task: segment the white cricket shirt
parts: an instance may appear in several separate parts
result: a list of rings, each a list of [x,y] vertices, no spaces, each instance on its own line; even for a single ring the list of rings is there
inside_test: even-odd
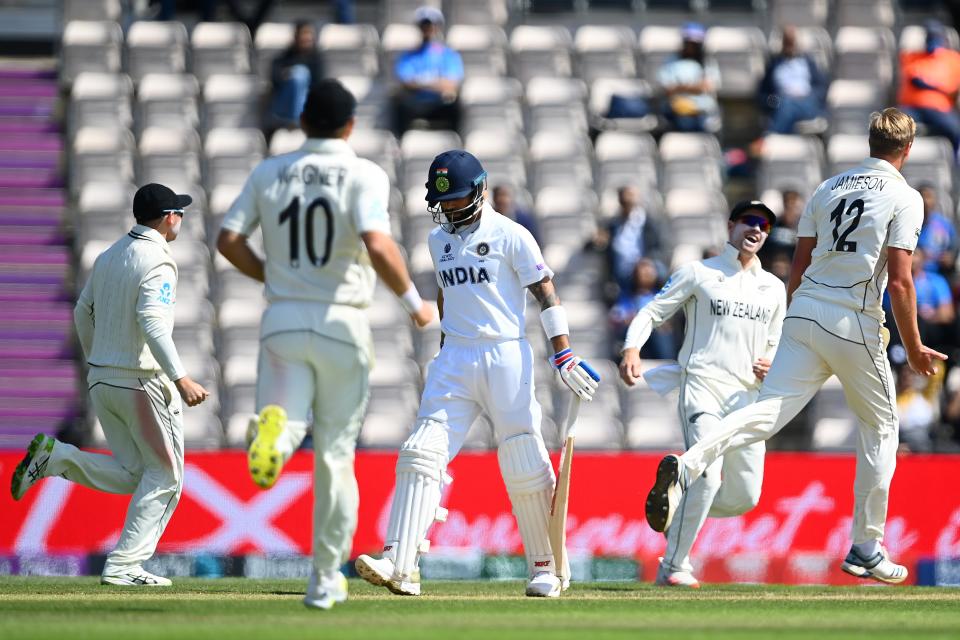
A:
[[[883,323],[882,297],[887,283],[887,247],[895,247],[911,251],[915,249],[923,220],[923,203],[919,192],[910,187],[900,173],[888,161],[868,157],[856,167],[829,179],[821,184],[808,202],[799,222],[798,237],[813,237],[817,239],[811,261],[792,300],[800,304],[806,299],[845,307],[868,315]]]
[[[679,364],[688,374],[729,381],[732,375],[747,389],[760,385],[753,371],[753,363],[760,357],[772,359],[779,342],[786,305],[785,287],[779,279],[762,269],[756,257],[745,269],[740,263],[737,248],[728,243],[721,254],[712,258],[687,264],[677,269],[657,295],[639,311],[629,327],[624,348],[640,348],[649,337],[651,331],[682,309],[686,318],[684,339],[678,358]]]
[[[222,228],[248,236],[259,225],[262,231],[265,254],[265,295],[270,304],[262,319],[261,336],[292,330],[313,330],[333,338],[360,344],[368,341],[365,315],[357,312],[371,303],[377,277],[359,234],[370,231],[391,233],[388,213],[389,181],[385,172],[371,161],[358,157],[344,139],[308,139],[299,150],[266,159],[255,168],[222,223]]]
[[[437,281],[443,293],[443,315],[440,328],[446,336],[464,339],[502,341],[519,339],[525,335],[526,287],[554,274],[545,264],[540,248],[529,231],[484,203],[481,217],[475,230],[464,235],[447,233],[438,226],[429,234],[428,245],[435,266]]]

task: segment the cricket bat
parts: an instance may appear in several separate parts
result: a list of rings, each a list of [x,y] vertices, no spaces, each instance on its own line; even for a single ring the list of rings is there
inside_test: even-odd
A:
[[[566,546],[566,526],[575,436],[575,425],[581,402],[579,396],[572,393],[566,416],[561,429],[560,438],[563,443],[549,519],[548,534],[553,552],[557,575],[564,585],[569,585],[571,574]]]

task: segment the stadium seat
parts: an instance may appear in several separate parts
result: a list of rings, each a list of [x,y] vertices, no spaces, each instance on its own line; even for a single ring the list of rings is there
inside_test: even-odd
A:
[[[378,50],[379,46],[379,36],[374,26],[367,24],[327,24],[321,29],[318,40],[318,44],[323,56],[326,74],[331,77],[350,76],[375,77],[379,70]]]
[[[644,192],[656,189],[658,182],[657,172],[658,160],[658,150],[655,142],[649,134],[635,134],[618,131],[604,131],[595,140],[595,149],[597,165],[597,187],[600,192],[610,189],[616,189],[627,184],[634,184]]]
[[[139,83],[146,75],[155,73],[170,74],[182,74],[186,69],[186,58],[188,37],[185,26],[180,22],[138,21],[131,25],[127,34],[127,69],[135,83]]]
[[[254,128],[260,126],[260,116],[259,107],[260,103],[261,83],[257,77],[252,75],[231,75],[217,74],[209,77],[203,88],[203,130],[208,131],[219,127],[234,128]]]
[[[387,78],[393,80],[396,59],[403,53],[416,49],[422,43],[422,37],[418,28],[409,22],[399,23],[390,23],[383,29],[381,39],[381,66],[384,70]]]
[[[511,74],[525,83],[535,77],[570,77],[572,72],[571,55],[572,39],[568,30],[562,26],[518,25],[510,34],[510,45],[511,57],[510,62]]]
[[[374,129],[383,128],[389,125],[388,95],[384,83],[377,78],[364,76],[342,76],[338,79],[354,96],[357,101],[355,116],[357,129]]]
[[[732,27],[714,26],[707,31],[704,45],[705,53],[717,62],[721,78],[720,85],[717,90],[719,98],[753,98],[764,72],[765,58],[765,40],[762,32],[757,27]]]
[[[523,188],[526,184],[526,175],[525,160],[527,153],[525,140],[521,137],[498,129],[492,130],[475,130],[465,138],[465,148],[480,160],[488,174],[488,185],[508,184],[516,188]]]
[[[676,55],[682,44],[680,29],[676,27],[650,25],[643,28],[640,32],[638,40],[638,50],[641,61],[642,77],[649,82],[655,82],[658,71],[665,61]]]
[[[124,37],[120,27],[116,22],[105,22],[74,20],[65,25],[61,43],[61,59],[60,80],[67,85],[71,84],[77,75],[85,71],[108,73],[116,73],[120,71],[121,61],[121,45]]]
[[[873,82],[865,80],[851,80],[837,79],[830,84],[827,94],[827,103],[829,127],[832,134],[857,134],[866,135],[869,128],[869,118],[870,114],[883,106],[885,93]]]
[[[541,131],[561,131],[584,135],[587,133],[587,119],[585,106],[586,88],[582,80],[570,78],[558,78],[534,77],[526,84],[527,132],[531,137]]]
[[[83,127],[75,134],[70,162],[71,189],[75,195],[87,182],[134,182],[134,155],[135,143],[132,133],[125,128],[113,127]]]
[[[828,32],[824,28],[816,26],[796,27],[798,47],[800,51],[811,55],[822,71],[826,74],[830,72],[833,55],[833,43]],[[782,30],[778,27],[771,31],[769,39],[769,50],[772,55],[780,52],[782,45]]]
[[[717,138],[711,134],[670,132],[661,137],[659,150],[662,166],[662,186],[665,191],[677,188],[690,188],[697,186],[707,189],[720,189],[722,185],[722,155]]]
[[[946,138],[929,136],[920,136],[915,139],[908,159],[900,171],[910,184],[916,187],[923,183],[929,183],[934,185],[940,193],[953,193],[954,189],[953,177],[954,163],[954,154],[950,143]]]
[[[196,132],[192,130],[149,127],[141,134],[139,144],[139,166],[137,174],[139,184],[154,182],[164,184],[190,184],[199,183],[201,178],[199,154],[200,150],[200,139]]]
[[[837,27],[851,26],[866,27],[877,27],[889,29],[894,28],[896,17],[895,0],[843,0],[835,4],[834,20]]]
[[[401,153],[403,160],[401,188],[405,191],[413,187],[422,187],[426,181],[428,169],[434,157],[442,152],[450,149],[461,148],[461,138],[453,131],[433,131],[411,130],[405,133],[400,142]]]
[[[594,80],[590,87],[589,110],[589,118],[591,127],[602,130],[612,129],[637,133],[653,132],[658,125],[653,93],[649,83],[644,80],[629,78],[616,78],[602,77]],[[638,98],[648,105],[647,115],[635,117],[610,117],[611,100],[614,95],[624,98]]]
[[[91,72],[83,72],[78,75],[73,84],[69,104],[69,131],[74,132],[84,126],[120,126],[129,128],[133,123],[131,100],[133,88],[130,78],[123,74],[118,74]]]
[[[838,79],[853,79],[874,82],[882,92],[886,92],[893,80],[893,60],[895,43],[890,29],[853,26],[844,26],[838,30],[835,39],[835,53],[834,76]]]
[[[291,46],[293,42],[295,28],[293,23],[287,22],[264,22],[257,28],[253,43],[255,63],[255,71],[259,78],[267,82],[271,82],[271,69],[273,60]]]
[[[905,52],[920,51],[925,50],[926,30],[922,25],[905,25],[900,33],[898,49],[901,53]],[[960,49],[960,36],[955,28],[947,25],[943,25],[944,34],[946,35],[947,46],[955,50]]]
[[[582,25],[577,31],[573,42],[577,56],[577,75],[588,84],[599,78],[634,78],[636,74],[635,50],[637,41],[636,34],[629,26]]]
[[[442,9],[442,0],[380,0],[380,7],[377,15],[379,16],[383,24],[399,23],[413,25],[415,11],[422,6],[430,6],[438,9]]]
[[[65,24],[75,20],[91,20],[118,21],[122,13],[121,0],[64,0],[62,4],[63,12],[62,17]]]
[[[251,72],[251,39],[249,30],[246,25],[236,22],[201,22],[195,26],[191,35],[192,69],[202,85],[215,74],[247,74]]]
[[[357,129],[352,133],[347,142],[359,156],[372,161],[382,168],[387,174],[392,184],[396,183],[397,173],[397,167],[400,157],[400,152],[398,143],[392,132],[386,130],[368,129]]]
[[[540,222],[541,235],[545,247],[565,246],[571,249],[578,250],[583,247],[587,240],[592,237],[597,227],[596,219],[597,201],[596,195],[591,189],[572,186],[552,186],[543,188],[536,193],[534,204],[534,214]],[[557,271],[561,265],[552,264],[551,268]]]
[[[530,156],[531,166],[529,178],[534,191],[549,186],[568,186],[589,188],[593,185],[592,170],[592,150],[588,138],[571,132],[553,131],[540,131],[533,136],[530,143]]]
[[[670,222],[673,237],[686,243],[699,246],[701,250],[723,246],[727,239],[728,234],[726,224],[729,209],[722,192],[690,187],[673,189],[667,192],[665,199],[665,211]]]
[[[519,133],[523,127],[523,116],[519,98],[523,89],[520,82],[514,78],[470,77],[465,80],[461,89],[460,98],[464,116],[463,131],[468,135],[470,131],[478,129],[486,130],[498,129],[511,134]]]
[[[270,157],[294,151],[300,148],[306,140],[306,136],[302,130],[298,129],[293,130],[279,129],[273,133],[270,141],[269,152]]]
[[[203,146],[204,160],[204,183],[208,190],[212,190],[217,184],[243,184],[254,167],[263,159],[266,149],[265,138],[259,129],[234,129],[213,129],[206,135]]]
[[[459,53],[463,61],[465,77],[505,76],[507,68],[506,48],[507,36],[499,26],[471,22],[451,25],[446,39],[447,45]]]
[[[149,73],[143,76],[137,89],[137,128],[141,131],[147,127],[158,126],[193,129],[199,125],[199,112],[197,102],[199,84],[192,74]]]
[[[508,4],[507,0],[446,0],[448,24],[455,25],[488,25],[501,27],[507,23],[509,17]]]
[[[795,188],[801,193],[812,193],[824,178],[823,173],[824,154],[822,144],[818,138],[810,136],[772,134],[765,137],[763,149],[758,169],[757,188],[759,192],[769,189]]]
[[[801,27],[825,27],[829,9],[829,0],[771,0],[771,24],[778,26],[792,24]]]

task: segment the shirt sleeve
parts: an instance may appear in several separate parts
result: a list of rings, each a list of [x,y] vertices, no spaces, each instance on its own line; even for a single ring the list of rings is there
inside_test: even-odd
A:
[[[412,82],[416,76],[416,72],[413,65],[414,55],[409,52],[401,55],[397,58],[394,69],[394,73],[397,80],[403,83]]]
[[[93,294],[93,276],[92,270],[79,296],[74,309],[74,321],[78,337],[84,356],[88,358],[92,349],[95,323],[94,319]]]
[[[518,275],[522,287],[526,287],[541,281],[546,277],[553,278],[554,272],[546,265],[540,248],[529,231],[517,224],[514,239],[512,260],[514,270]]]
[[[260,223],[260,213],[257,198],[258,191],[255,185],[258,172],[254,170],[248,178],[241,192],[228,211],[221,224],[221,229],[235,232],[248,237]]]
[[[912,190],[908,194],[908,200],[900,210],[896,212],[890,224],[888,235],[887,246],[907,250],[912,252],[916,247],[923,221],[923,202],[919,192]]]
[[[459,53],[452,49],[448,48],[446,50],[444,74],[446,78],[459,82],[463,80],[464,76],[464,69],[462,59]]]
[[[137,302],[137,318],[151,352],[163,371],[171,380],[175,381],[185,376],[186,372],[181,362],[172,339],[173,323],[173,313],[176,291],[176,276],[174,270],[170,265],[164,264],[151,271],[141,284]]]
[[[623,349],[632,348],[641,348],[649,337],[653,329],[659,326],[676,313],[683,306],[693,293],[697,283],[694,262],[680,267],[668,280],[654,298],[643,307],[632,320],[628,329]]]
[[[798,222],[797,237],[807,237],[816,238],[817,234],[816,229],[816,222],[813,218],[813,203],[819,191],[819,188],[809,199],[806,204]]]
[[[390,189],[388,177],[382,169],[371,162],[364,170],[358,173],[354,183],[354,194],[352,214],[354,225],[358,233],[376,231],[391,235],[391,229],[388,208]]]
[[[762,356],[768,360],[772,361],[774,357],[780,341],[782,333],[782,325],[785,317],[787,304],[785,287],[778,281],[776,285],[776,293],[777,303],[770,321],[765,348]]]

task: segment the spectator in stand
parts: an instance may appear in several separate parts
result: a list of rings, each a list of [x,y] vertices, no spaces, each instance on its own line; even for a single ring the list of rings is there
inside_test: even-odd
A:
[[[271,116],[276,126],[294,129],[300,127],[300,115],[311,87],[322,79],[324,74],[323,60],[317,48],[317,31],[310,21],[300,21],[296,24],[293,41],[290,47],[274,59],[271,69],[271,79],[273,87],[271,102]]]
[[[897,378],[897,410],[899,417],[900,450],[918,453],[932,451],[932,438],[939,415],[939,376],[920,376],[914,372],[904,363],[900,368]]]
[[[532,213],[516,205],[513,188],[505,183],[494,187],[492,191],[493,206],[494,210],[518,223],[529,231],[536,241],[538,245],[542,245],[538,231],[538,226],[535,218]]]
[[[460,121],[459,91],[464,77],[463,63],[459,54],[441,42],[444,17],[440,10],[430,6],[423,6],[415,11],[415,21],[421,31],[422,43],[417,49],[402,54],[397,60],[395,67],[395,77],[401,85],[394,98],[395,127],[398,137],[402,135],[416,118],[426,120],[431,127],[458,130]]]
[[[957,234],[954,224],[950,218],[944,215],[938,203],[938,196],[936,188],[930,184],[923,184],[918,189],[923,199],[924,205],[924,219],[917,246],[924,251],[927,259],[925,266],[926,270],[937,271],[946,276],[951,276],[955,268],[955,263],[957,255]]]
[[[657,79],[665,93],[664,115],[673,129],[680,131],[705,131],[714,132],[719,129],[719,109],[716,96],[716,90],[720,80],[719,70],[715,62],[706,60],[704,52],[705,28],[697,23],[687,23],[682,30],[682,46],[678,55],[664,63],[658,72]]]
[[[617,288],[616,293],[611,299],[618,299],[621,292],[630,291],[633,287],[635,267],[641,258],[649,258],[655,262],[659,276],[665,275],[669,253],[661,223],[653,216],[648,213],[641,204],[640,191],[635,185],[622,186],[618,191],[619,209],[618,217],[599,230],[591,243],[593,248],[606,252],[608,260],[611,277]]]
[[[633,283],[631,289],[623,291],[609,313],[609,321],[615,342],[613,350],[615,356],[619,359],[628,327],[640,309],[653,299],[663,284],[663,280],[658,276],[657,264],[649,258],[641,258],[636,264],[633,274]],[[672,319],[653,330],[650,337],[640,349],[641,359],[670,359],[676,357],[677,351]]]
[[[918,325],[922,341],[937,350],[948,349],[955,341],[954,330],[956,315],[952,294],[948,281],[939,273],[925,269],[927,258],[924,250],[918,246],[912,256],[912,272],[916,295],[916,304]],[[891,311],[889,296],[884,294],[884,307],[889,318]],[[898,336],[894,343],[899,343]]]
[[[792,261],[793,252],[796,245],[797,231],[800,218],[803,211],[804,202],[799,192],[793,188],[783,189],[781,196],[783,205],[782,210],[764,245],[759,254],[764,268],[770,270],[769,266],[784,254],[788,261]]]
[[[960,117],[954,108],[960,83],[960,53],[947,48],[945,34],[942,24],[934,19],[926,22],[926,46],[924,51],[904,51],[900,57],[900,72],[901,76],[898,98],[901,110],[911,116],[919,123],[926,125],[930,134],[947,137],[951,141],[955,155],[960,149]]]
[[[814,119],[823,116],[828,81],[811,56],[800,52],[797,43],[797,31],[793,25],[783,27],[781,52],[769,61],[759,91],[761,107],[769,116],[767,133],[792,134],[797,122]]]

